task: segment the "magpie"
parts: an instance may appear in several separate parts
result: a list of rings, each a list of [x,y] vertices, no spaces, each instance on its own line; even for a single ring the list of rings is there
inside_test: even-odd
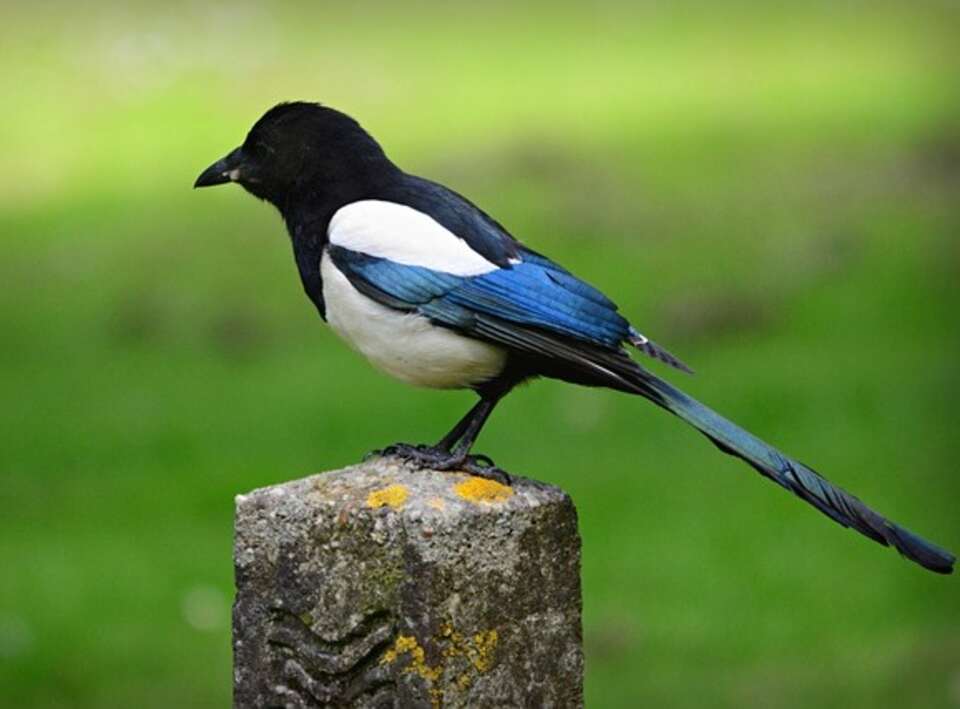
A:
[[[242,145],[201,173],[195,188],[236,182],[253,195],[276,206],[286,225],[303,288],[323,318],[341,338],[379,369],[411,385],[442,389],[473,389],[480,399],[435,446],[397,443],[382,450],[424,468],[465,471],[488,476],[501,473],[486,456],[469,454],[474,442],[497,403],[520,383],[540,376],[639,395],[693,426],[724,452],[737,457],[841,525],[852,528],[934,572],[951,574],[955,555],[881,516],[860,500],[651,373],[628,354],[627,347],[680,370],[690,371],[683,362],[633,327],[608,297],[552,260],[517,240],[499,223],[460,194],[437,183],[403,171],[388,158],[376,140],[348,115],[317,103],[289,102],[272,107],[252,127]]]

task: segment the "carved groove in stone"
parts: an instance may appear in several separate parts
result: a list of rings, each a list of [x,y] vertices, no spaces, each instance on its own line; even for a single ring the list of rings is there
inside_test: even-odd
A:
[[[380,665],[379,660],[396,636],[396,626],[388,610],[377,611],[365,617],[352,629],[338,639],[327,639],[314,632],[303,618],[285,608],[273,608],[268,643],[278,649],[277,660],[282,663],[275,676],[282,676],[286,683],[271,688],[279,707],[307,708],[318,707],[349,707],[362,697],[369,699],[366,705],[386,708],[395,706],[395,679],[389,669]]]

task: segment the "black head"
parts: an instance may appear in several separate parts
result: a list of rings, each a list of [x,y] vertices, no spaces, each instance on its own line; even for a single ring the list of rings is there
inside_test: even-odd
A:
[[[195,188],[235,182],[256,196],[271,202],[283,211],[300,201],[320,199],[325,202],[350,201],[361,197],[382,179],[397,171],[377,143],[354,119],[336,110],[313,103],[293,102],[279,104],[268,111],[255,123],[243,144],[204,171],[195,182]]]

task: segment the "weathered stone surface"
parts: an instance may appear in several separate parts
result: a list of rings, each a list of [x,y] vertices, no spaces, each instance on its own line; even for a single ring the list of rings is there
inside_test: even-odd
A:
[[[458,473],[412,471],[392,459],[377,459],[360,465],[259,490],[237,497],[235,541],[236,597],[234,608],[234,702],[236,707],[582,707],[581,604],[579,566],[580,547],[575,509],[569,497],[556,487],[515,477],[512,488]]]

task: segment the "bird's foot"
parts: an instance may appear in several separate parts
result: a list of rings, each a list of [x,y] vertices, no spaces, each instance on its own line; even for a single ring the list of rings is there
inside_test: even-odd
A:
[[[419,469],[429,469],[443,471],[465,472],[471,475],[486,478],[505,485],[511,485],[510,475],[495,465],[489,457],[481,454],[469,455],[423,444],[416,445],[403,443],[398,443],[370,452],[364,459],[376,456],[393,456],[412,464]]]
[[[397,457],[419,468],[425,469],[448,470],[459,462],[460,457],[447,450],[423,444],[396,443],[387,447],[373,451],[364,458],[376,456]]]
[[[468,455],[459,469],[474,476],[483,478],[508,486],[512,486],[512,479],[511,475],[502,469],[495,465],[493,461],[487,456],[480,454],[475,455]]]

